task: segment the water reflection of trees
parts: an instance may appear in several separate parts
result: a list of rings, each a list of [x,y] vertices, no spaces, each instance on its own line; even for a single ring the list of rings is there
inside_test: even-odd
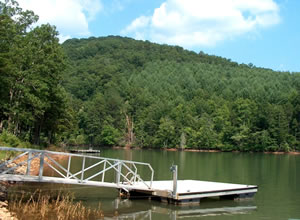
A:
[[[146,203],[138,208],[133,206],[136,203],[129,200],[120,200],[119,198],[113,201],[116,215],[112,217],[106,217],[106,219],[115,219],[119,220],[126,219],[132,219],[136,220],[140,219],[147,220],[152,220],[157,219],[157,216],[162,216],[159,218],[164,219],[176,220],[179,219],[188,219],[192,218],[210,216],[233,215],[249,214],[257,209],[253,201],[248,201],[240,203],[232,202],[228,203],[227,201],[219,206],[204,205],[206,206],[197,205],[189,206],[172,206],[160,204]]]

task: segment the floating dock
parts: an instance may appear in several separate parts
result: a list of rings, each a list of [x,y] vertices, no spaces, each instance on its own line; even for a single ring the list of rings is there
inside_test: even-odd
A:
[[[201,199],[208,198],[217,197],[227,199],[244,199],[253,197],[257,191],[258,187],[254,185],[247,185],[224,183],[215,182],[192,180],[177,180],[177,189],[174,193],[173,187],[174,183],[173,181],[152,181],[152,189],[147,189],[141,190],[143,184],[136,183],[135,185],[136,189],[132,189],[127,192],[128,196],[133,198],[146,197],[157,199],[163,202],[175,204],[196,203],[200,203]],[[122,194],[126,194],[125,190],[120,189]]]
[[[200,203],[201,200],[207,198],[212,198],[217,197],[223,199],[241,199],[252,198],[258,190],[258,187],[254,185],[247,185],[227,183],[214,182],[194,180],[177,180],[177,172],[178,168],[177,165],[173,165],[170,170],[173,174],[173,180],[159,181],[153,181],[150,183],[142,184],[142,182],[135,182],[135,189],[126,190],[126,188],[119,188],[120,192],[120,195],[130,197],[136,198],[143,197],[147,197],[157,199],[163,202],[175,204],[180,205],[185,204],[196,203]],[[150,188],[146,188],[145,185],[150,185],[152,186]],[[142,186],[146,189],[141,190]]]
[[[70,152],[73,153],[83,153],[96,154],[100,153],[100,150],[88,149],[71,149]]]

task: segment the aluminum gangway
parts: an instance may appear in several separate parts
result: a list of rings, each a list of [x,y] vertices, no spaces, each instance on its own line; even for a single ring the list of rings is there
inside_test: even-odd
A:
[[[121,189],[127,192],[132,189],[151,190],[154,175],[154,171],[150,164],[147,163],[116,159],[101,157],[79,154],[41,150],[4,147],[0,147],[0,151],[8,153],[8,160],[4,160],[0,165],[0,180],[5,181],[34,182],[69,184],[76,184],[90,186],[109,187]],[[143,178],[138,169],[148,170],[148,176]],[[74,170],[74,162],[78,168],[78,163],[82,163],[79,166],[80,170]],[[35,169],[32,168],[33,164],[35,165]]]
[[[13,152],[9,159],[0,164],[0,181],[43,182],[49,183],[74,184],[102,187],[109,187],[118,189],[121,197],[132,198],[151,198],[158,199],[163,202],[176,204],[191,203],[199,203],[202,199],[207,198],[216,197],[228,199],[245,199],[253,197],[258,190],[257,185],[247,185],[194,180],[177,180],[177,165],[173,165],[170,170],[173,174],[173,180],[159,180],[153,181],[154,171],[149,163],[138,162],[85,155],[40,150],[0,147],[0,151]],[[38,163],[38,168],[37,172],[32,172],[32,163]],[[74,170],[73,162],[78,168],[78,162],[80,168]],[[59,159],[64,156],[63,160]],[[49,175],[49,170],[52,171]],[[19,170],[20,167],[24,169]]]

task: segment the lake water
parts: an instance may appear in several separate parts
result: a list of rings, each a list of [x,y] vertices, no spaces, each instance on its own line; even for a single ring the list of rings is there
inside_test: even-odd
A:
[[[256,219],[277,219],[279,220],[300,219],[300,155],[279,155],[256,153],[215,153],[193,152],[180,152],[152,150],[123,150],[101,149],[101,157],[107,157],[121,159],[138,161],[150,163],[155,171],[154,180],[164,180],[173,178],[169,168],[173,164],[178,165],[178,179],[189,179],[209,181],[255,185],[259,187],[258,192],[253,199],[244,201],[219,200],[215,199],[206,200],[197,205],[181,206],[176,206],[149,200],[127,200],[119,199],[117,190],[106,188],[71,186],[67,188],[75,194],[77,200],[82,200],[86,206],[98,207],[99,201],[107,219],[150,219],[154,220],[167,219],[204,219],[218,219],[222,220],[229,219],[249,220]],[[48,184],[41,186],[46,190],[57,190],[59,186]]]

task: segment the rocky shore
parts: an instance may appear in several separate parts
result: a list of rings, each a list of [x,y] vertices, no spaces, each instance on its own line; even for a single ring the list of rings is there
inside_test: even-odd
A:
[[[0,220],[17,220],[14,213],[11,213],[8,209],[8,202],[7,198],[8,196],[7,191],[8,193],[8,188],[12,183],[1,181],[0,182]],[[2,169],[4,168],[0,169],[0,172],[4,170]],[[2,162],[1,160],[0,163]]]
[[[7,189],[10,185],[11,184],[6,182],[0,181],[0,220],[17,220],[14,213],[11,213],[8,209],[7,193]]]

